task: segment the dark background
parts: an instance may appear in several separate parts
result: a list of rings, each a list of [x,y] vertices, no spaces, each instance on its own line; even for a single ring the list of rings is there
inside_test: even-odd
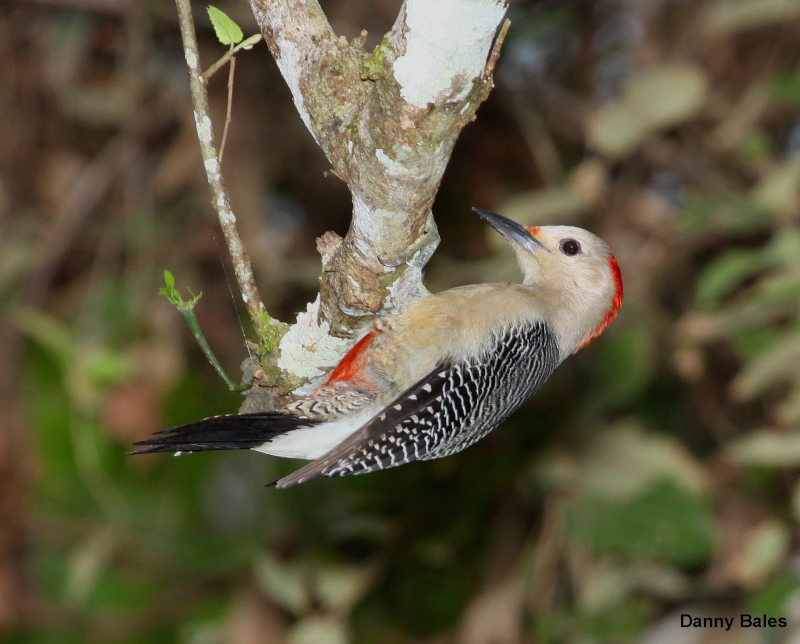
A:
[[[800,503],[800,5],[790,0],[548,0],[511,2],[512,25],[496,75],[496,88],[459,140],[434,207],[443,240],[425,280],[434,292],[460,283],[517,279],[510,251],[468,209],[474,205],[495,209],[526,224],[575,223],[606,239],[621,264],[627,297],[619,317],[601,338],[563,365],[533,400],[481,443],[455,456],[362,477],[317,481],[285,492],[261,487],[298,464],[250,452],[126,458],[127,445],[160,428],[236,409],[240,401],[214,374],[178,314],[158,292],[168,268],[181,288],[204,292],[197,312],[209,342],[230,374],[246,355],[229,266],[200,162],[174,6],[165,0],[6,0],[0,3],[0,641],[18,643],[344,644],[351,642],[458,644],[799,641],[800,625],[798,534]],[[233,118],[222,169],[268,311],[288,322],[315,297],[320,266],[313,239],[327,230],[347,232],[350,199],[293,108],[288,91],[263,43],[237,57]],[[323,5],[336,31],[351,38],[367,28],[372,48],[395,20],[399,0],[328,0]],[[788,618],[788,627],[724,633],[680,628],[679,614],[738,617],[742,612]],[[208,66],[222,55],[201,3],[195,5],[203,62]],[[223,130],[227,72],[209,84],[216,132]],[[257,31],[245,2],[219,2],[249,35]]]

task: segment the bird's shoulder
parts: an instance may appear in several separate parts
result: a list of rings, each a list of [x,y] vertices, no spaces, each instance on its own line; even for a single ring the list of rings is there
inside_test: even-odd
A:
[[[536,288],[525,284],[507,283],[487,283],[461,286],[434,294],[411,303],[399,314],[399,318],[414,322],[436,321],[441,319],[454,318],[466,325],[482,320],[496,324],[508,323],[512,325],[522,319],[539,315],[539,295]]]
[[[501,337],[515,327],[524,327],[537,320],[537,298],[530,287],[518,284],[477,284],[459,287],[424,297],[412,302],[393,314],[380,318],[342,360],[323,385],[310,396],[290,406],[290,411],[314,418],[328,419],[350,414],[374,404],[385,404],[393,396],[431,372],[441,363],[470,361],[494,350]]]
[[[398,382],[408,386],[443,360],[465,361],[492,350],[499,337],[515,327],[526,327],[533,323],[543,322],[535,292],[528,286],[517,284],[477,284],[455,288],[422,298],[409,304],[405,308],[382,321],[381,333],[374,345],[373,360],[380,370],[394,374]]]

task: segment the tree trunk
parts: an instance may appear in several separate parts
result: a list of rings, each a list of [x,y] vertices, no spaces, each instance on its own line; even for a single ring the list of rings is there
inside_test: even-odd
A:
[[[463,126],[475,118],[475,111],[492,88],[492,72],[507,24],[492,50],[492,41],[507,7],[507,0],[406,0],[391,31],[371,53],[364,50],[365,35],[350,42],[334,33],[316,0],[249,0],[266,41],[290,89],[301,118],[324,151],[336,175],[348,184],[353,200],[353,218],[344,240],[331,231],[317,240],[324,267],[320,297],[281,340],[277,365],[283,371],[306,381],[336,363],[369,320],[426,293],[421,281],[423,268],[440,240],[430,211],[452,149]]]

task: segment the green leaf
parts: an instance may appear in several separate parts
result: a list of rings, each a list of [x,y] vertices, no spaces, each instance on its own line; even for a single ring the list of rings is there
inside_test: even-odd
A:
[[[53,354],[63,366],[67,366],[73,358],[76,348],[76,343],[68,327],[55,318],[29,307],[22,306],[12,310],[10,316],[12,323],[32,340]]]
[[[243,40],[243,33],[241,29],[229,16],[219,9],[210,5],[206,7],[217,37],[221,44],[229,46],[235,45]]]
[[[683,227],[691,234],[702,234],[723,232],[730,234],[738,234],[751,231],[764,224],[767,220],[767,211],[759,207],[750,200],[741,195],[731,192],[709,193],[697,192],[689,194],[684,209]]]
[[[654,342],[651,331],[646,324],[636,322],[617,330],[598,341],[595,351],[595,358],[588,366],[593,376],[600,403],[604,405],[616,405],[628,403],[636,398],[651,381],[654,368]]]
[[[718,306],[725,297],[740,284],[747,279],[758,274],[765,266],[763,254],[757,251],[735,249],[730,251],[711,262],[702,272],[697,282],[696,299],[698,307],[704,310],[709,310]]]
[[[245,50],[249,50],[253,48],[262,38],[262,34],[256,34],[243,41],[239,47],[240,48]]]
[[[796,381],[800,370],[800,330],[794,329],[788,331],[782,335],[771,345],[747,361],[731,383],[731,394],[738,400],[750,400],[764,393],[771,388]]]
[[[758,162],[770,160],[773,153],[770,137],[764,131],[754,131],[745,140],[742,147],[742,151],[749,160]]]
[[[130,361],[125,355],[115,351],[103,348],[96,348],[85,351],[82,361],[88,377],[93,384],[100,387],[104,387],[123,382],[131,377],[133,371],[133,367]]]
[[[780,337],[780,333],[774,328],[760,326],[755,328],[747,328],[739,331],[733,339],[735,348],[737,353],[743,361],[754,358],[758,354],[768,349]]]
[[[592,548],[595,553],[637,559],[650,559],[682,566],[692,566],[705,562],[712,553],[711,523],[709,510],[703,501],[688,494],[670,481],[663,480],[653,484],[634,498],[620,502],[610,502],[600,498],[585,497],[574,509],[570,518],[570,531],[574,537]]]
[[[778,165],[768,172],[759,183],[751,192],[751,198],[755,206],[771,213],[790,214],[794,212],[800,202],[798,195],[800,191],[800,160],[794,158],[790,159]]]
[[[800,231],[794,228],[788,228],[778,231],[765,249],[765,253],[771,262],[778,264],[790,265],[797,264],[800,260]]]
[[[771,88],[773,96],[780,101],[791,104],[800,106],[800,74],[792,72],[785,72],[772,79]]]
[[[748,609],[754,614],[761,614],[780,615],[784,614],[786,601],[789,597],[800,585],[800,578],[794,573],[787,571],[778,573],[761,588],[753,592],[747,602]]]
[[[631,151],[651,132],[678,124],[694,116],[702,107],[706,98],[708,82],[704,71],[696,66],[685,64],[666,64],[637,75],[628,85],[620,102],[602,108],[589,117],[587,124],[588,137],[592,144],[605,154],[612,156],[620,156]]]
[[[192,297],[192,300],[184,301],[182,296],[179,290],[175,288],[175,284],[174,277],[170,271],[164,270],[164,278],[166,286],[159,289],[159,294],[164,296],[177,308],[182,312],[193,309],[202,296],[202,292],[197,295],[192,294],[191,289],[187,289]]]

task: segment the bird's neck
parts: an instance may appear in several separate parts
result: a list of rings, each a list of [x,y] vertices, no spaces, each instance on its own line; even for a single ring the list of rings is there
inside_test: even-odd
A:
[[[553,329],[557,339],[562,361],[591,339],[601,325],[607,309],[598,305],[598,294],[575,289],[555,288],[548,284],[535,283],[526,285],[534,295],[535,309],[531,311],[531,315],[545,319]]]

